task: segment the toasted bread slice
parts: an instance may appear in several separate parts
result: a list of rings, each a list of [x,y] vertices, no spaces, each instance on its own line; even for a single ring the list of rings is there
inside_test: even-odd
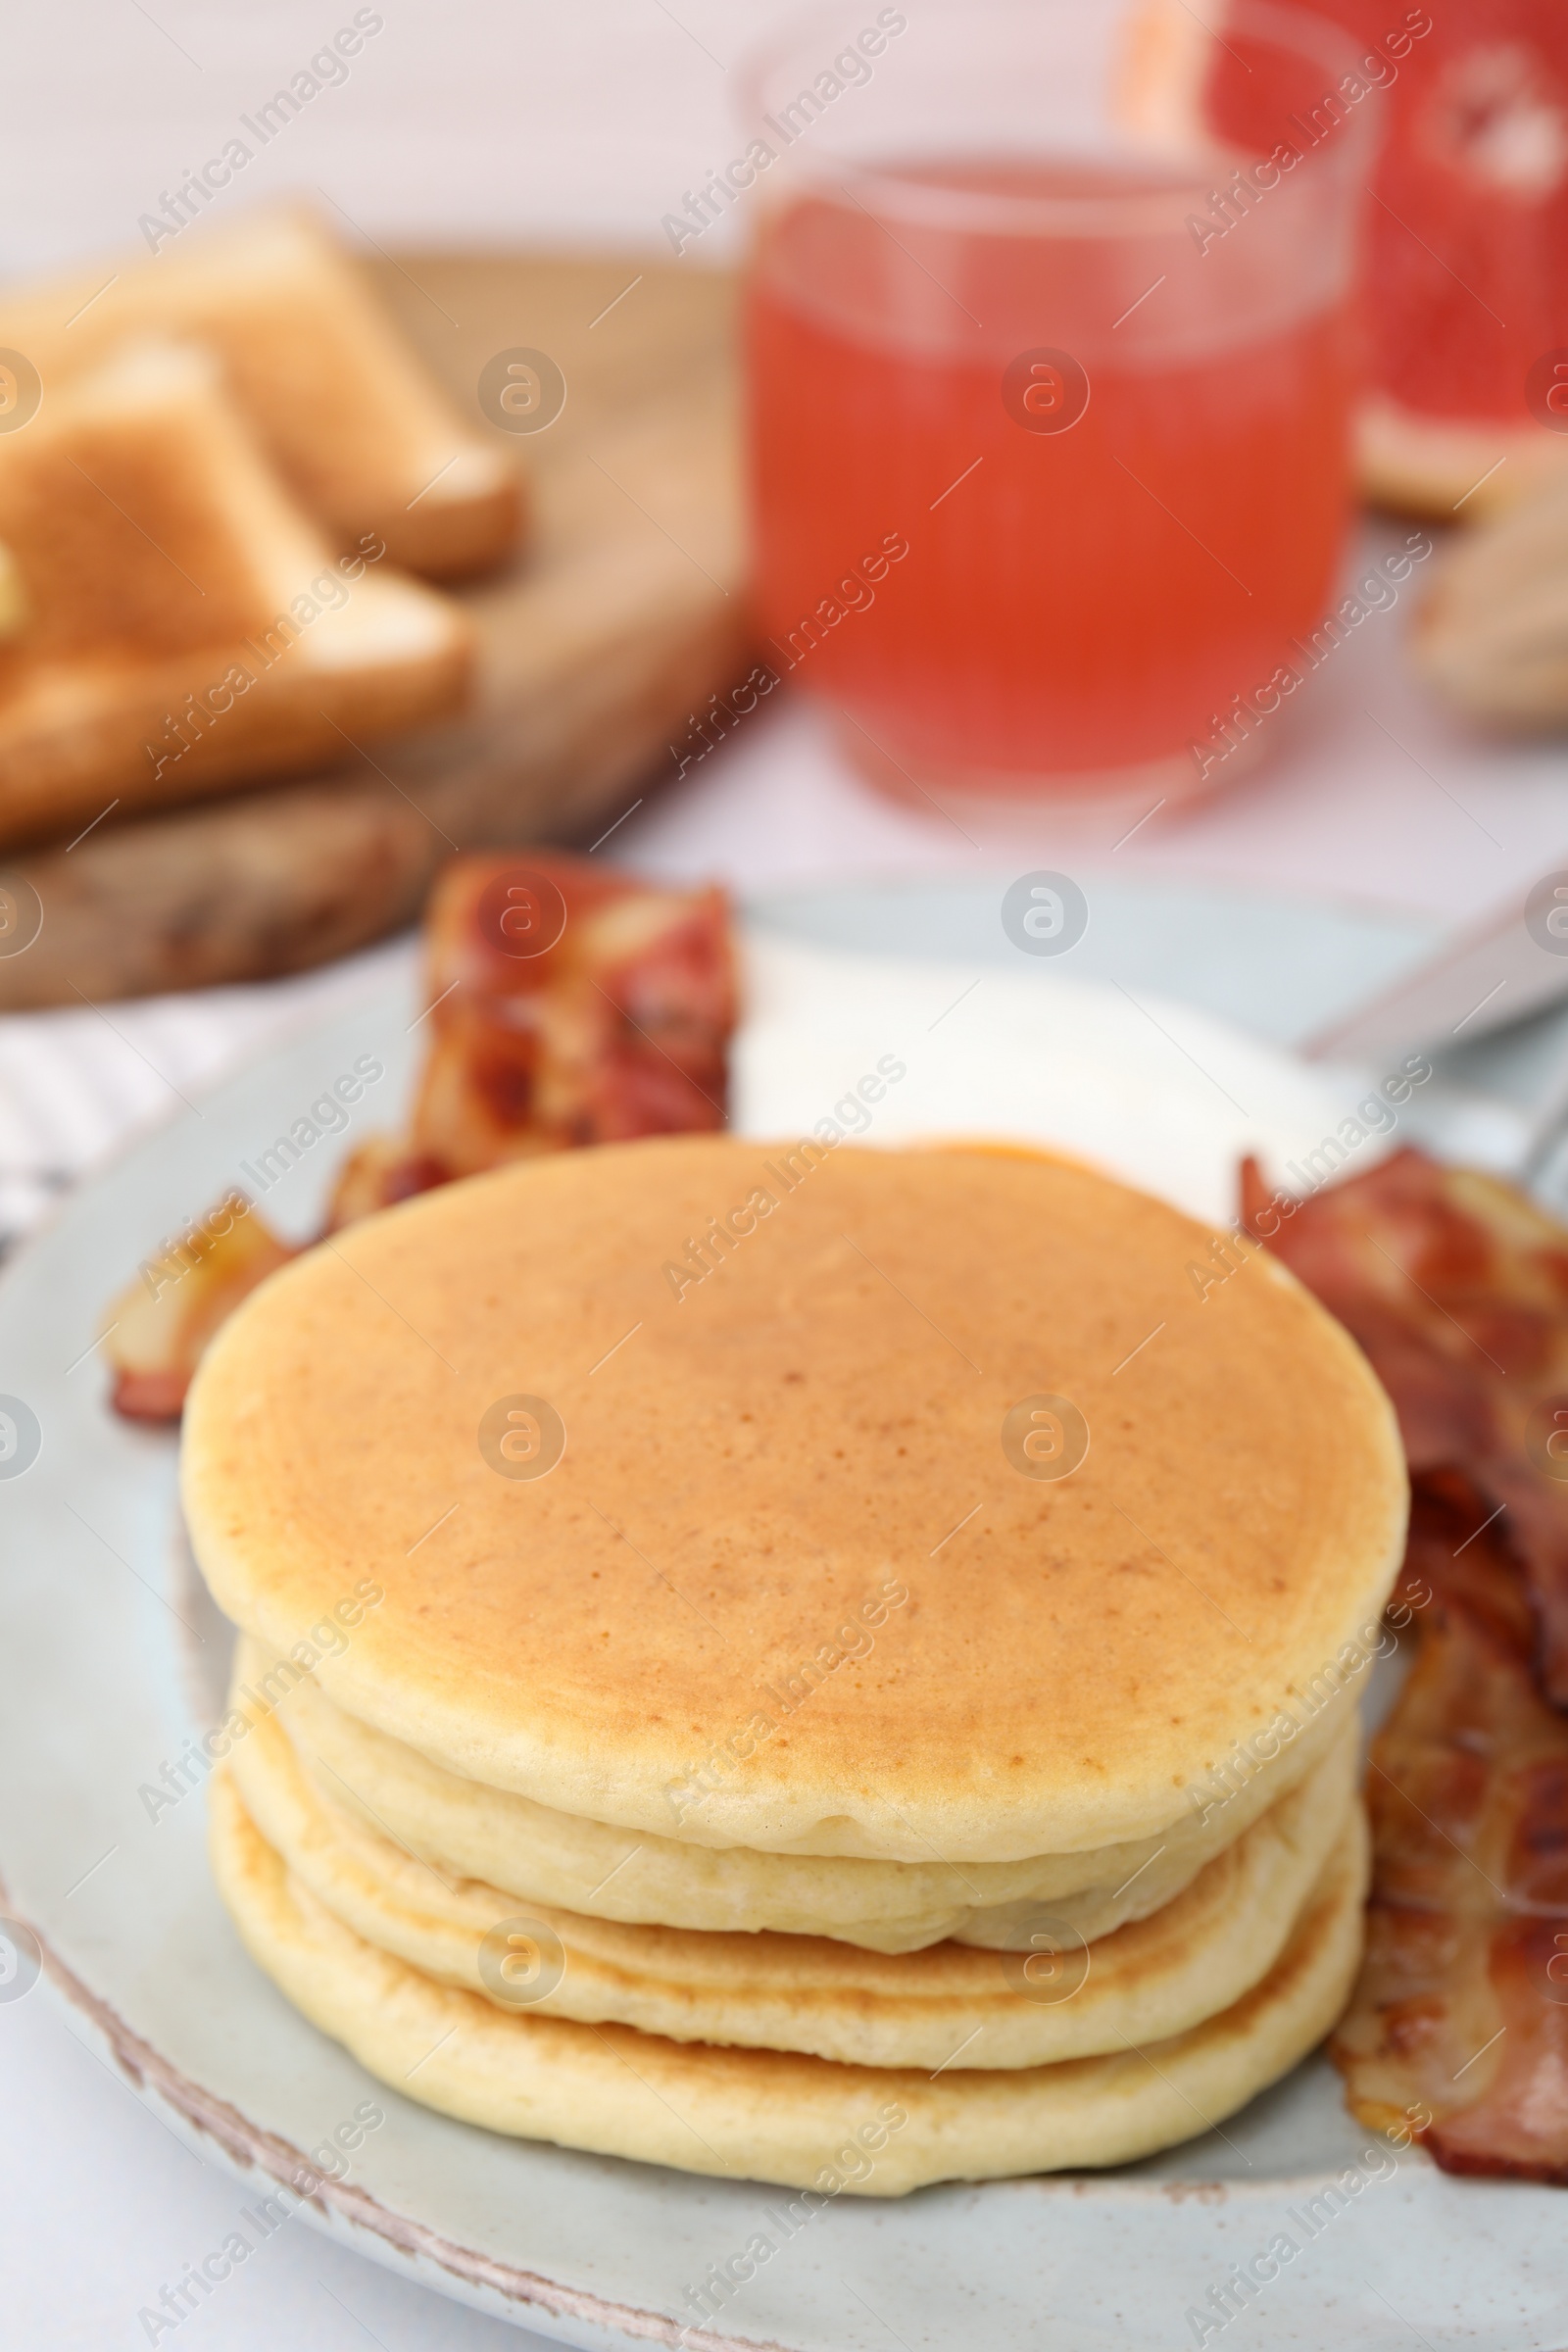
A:
[[[467,620],[448,599],[385,566],[373,533],[349,557],[337,557],[279,480],[221,386],[218,361],[195,348],[144,341],[55,394],[25,430],[0,437],[0,536],[19,572],[26,617],[0,651],[0,844],[81,826],[118,800],[121,811],[207,794],[231,782],[349,759],[357,741],[447,715],[466,692],[471,651]]]
[[[468,426],[411,351],[351,261],[309,213],[291,210],[257,214],[220,230],[197,230],[152,259],[124,265],[106,284],[101,270],[75,280],[12,290],[0,299],[0,346],[24,353],[43,380],[44,399],[129,335],[153,332],[209,344],[221,358],[227,387],[286,482],[340,549],[355,547],[367,531],[383,539],[391,562],[433,578],[457,578],[492,568],[516,545],[523,518],[523,483],[509,457]]]

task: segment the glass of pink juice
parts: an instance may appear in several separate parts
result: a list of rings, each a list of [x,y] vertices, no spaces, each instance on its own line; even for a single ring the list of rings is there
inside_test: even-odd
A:
[[[1352,297],[1356,210],[1374,125],[1345,82],[1352,57],[1337,30],[1290,8],[1229,0],[1221,38],[1192,39],[1195,12],[1174,0],[1096,7],[1087,0],[922,0],[921,8],[813,12],[754,65],[748,105],[754,243],[746,316],[751,494],[759,614],[773,666],[826,704],[856,763],[893,791],[1173,801],[1231,779],[1305,672],[1293,641],[1321,620],[1347,535],[1357,346]]]

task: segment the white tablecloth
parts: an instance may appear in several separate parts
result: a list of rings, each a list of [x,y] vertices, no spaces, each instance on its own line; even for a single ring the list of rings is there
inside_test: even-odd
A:
[[[1459,922],[1568,855],[1568,773],[1559,750],[1484,748],[1438,715],[1407,682],[1396,657],[1405,610],[1377,613],[1324,667],[1261,776],[1187,816],[1154,815],[1122,845],[1102,817],[1035,814],[1000,824],[892,807],[850,776],[809,710],[783,701],[620,828],[615,856],[667,876],[722,875],[744,890],[876,873],[1105,865],[1397,902]],[[726,116],[727,66],[777,8],[729,0],[596,0],[588,11],[525,0],[427,0],[423,9],[388,6],[345,84],[325,90],[247,171],[246,195],[318,186],[372,237],[630,242],[658,249],[660,217],[734,146]],[[3,253],[13,269],[78,259],[135,237],[137,218],[355,14],[350,7],[87,0],[75,9],[13,11],[3,40]],[[149,2341],[137,2312],[228,2230],[248,2190],[215,2160],[202,2164],[139,2104],[41,1992],[0,2010],[0,2341],[35,2352],[105,2352]],[[396,943],[323,976],[156,1004],[0,1020],[0,1230],[32,1216],[60,1177],[80,1171],[273,1034],[374,981]],[[178,2343],[243,2352],[327,2352],[370,2342],[392,2352],[515,2347],[520,2336],[343,2253],[296,2221],[177,2329]]]

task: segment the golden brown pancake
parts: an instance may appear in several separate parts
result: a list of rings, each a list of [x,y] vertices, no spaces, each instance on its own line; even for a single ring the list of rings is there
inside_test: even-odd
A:
[[[1153,1915],[1088,1942],[1044,1905],[1034,1907],[1035,1947],[1004,1953],[946,1943],[892,1957],[827,1938],[770,1934],[715,1934],[609,1923],[519,1899],[483,1884],[446,1878],[321,1795],[273,1716],[236,1746],[226,1767],[249,1817],[294,1877],[348,1929],[431,1977],[544,2014],[626,2026],[679,2040],[799,2051],[862,2066],[943,2068],[961,2047],[966,2068],[1027,2068],[1167,2038],[1231,2006],[1273,1967],[1340,1838],[1355,1796],[1358,1739],[1349,1723],[1323,1764]]]
[[[310,1674],[265,1656],[247,1636],[236,1647],[234,1707],[251,1721],[275,1716],[321,1794],[448,1878],[472,1878],[523,1899],[612,1921],[720,1932],[774,1930],[793,1936],[829,1936],[884,1953],[910,1952],[949,1938],[992,1949],[1026,1949],[1042,1904],[1068,1930],[1092,1938],[1155,1912],[1322,1762],[1354,1716],[1353,1693],[1328,1706],[1205,1820],[1191,1811],[1158,1838],[1068,1855],[1036,1856],[1009,1862],[903,1862],[702,1846],[554,1811],[516,1793],[464,1780],[333,1705]]]
[[[1140,2048],[1009,2071],[875,2069],[791,2053],[678,2042],[632,2029],[504,2010],[480,1994],[441,1984],[346,1929],[286,1868],[251,1822],[226,1772],[213,1783],[212,1854],[220,1887],[253,1959],[319,2029],[345,2044],[374,2076],[436,2110],[505,2132],[712,2174],[870,2195],[896,2195],[936,2180],[989,2178],[1125,2162],[1192,2137],[1228,2117],[1305,2055],[1340,2015],[1358,1962],[1368,1849],[1364,1816],[1358,1804],[1278,1961],[1253,1990],[1202,2026]]]
[[[1351,1341],[1274,1259],[1257,1252],[1217,1283],[1208,1233],[1171,1208],[1070,1164],[963,1152],[793,1150],[704,1136],[544,1158],[430,1194],[341,1235],[275,1275],[239,1309],[206,1356],[187,1407],[183,1487],[195,1551],[221,1606],[279,1653],[364,1585],[383,1594],[316,1672],[332,1701],[457,1774],[577,1815],[715,1846],[964,1864],[1153,1838],[1192,1809],[1246,1740],[1286,1742],[1315,1688],[1374,1630],[1403,1540],[1404,1471],[1391,1407]],[[549,1453],[558,1415],[565,1450],[545,1476],[511,1475]]]

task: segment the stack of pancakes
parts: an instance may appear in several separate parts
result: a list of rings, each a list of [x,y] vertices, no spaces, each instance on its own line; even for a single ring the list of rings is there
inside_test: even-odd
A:
[[[1222,1282],[1207,1235],[1179,1213],[1075,1165],[979,1149],[891,1153],[831,1144],[782,1150],[701,1136],[541,1158],[442,1190],[369,1220],[274,1275],[238,1312],[206,1356],[187,1407],[184,1497],[198,1559],[242,1636],[212,1817],[218,1881],[251,1953],[308,2016],[409,2096],[496,2130],[709,2172],[894,2194],[927,2181],[1116,2163],[1195,2135],[1290,2069],[1337,2020],[1358,1961],[1366,1844],[1356,1786],[1355,1696],[1403,1543],[1403,1463],[1389,1403],[1348,1338],[1273,1259],[1250,1254]]]

